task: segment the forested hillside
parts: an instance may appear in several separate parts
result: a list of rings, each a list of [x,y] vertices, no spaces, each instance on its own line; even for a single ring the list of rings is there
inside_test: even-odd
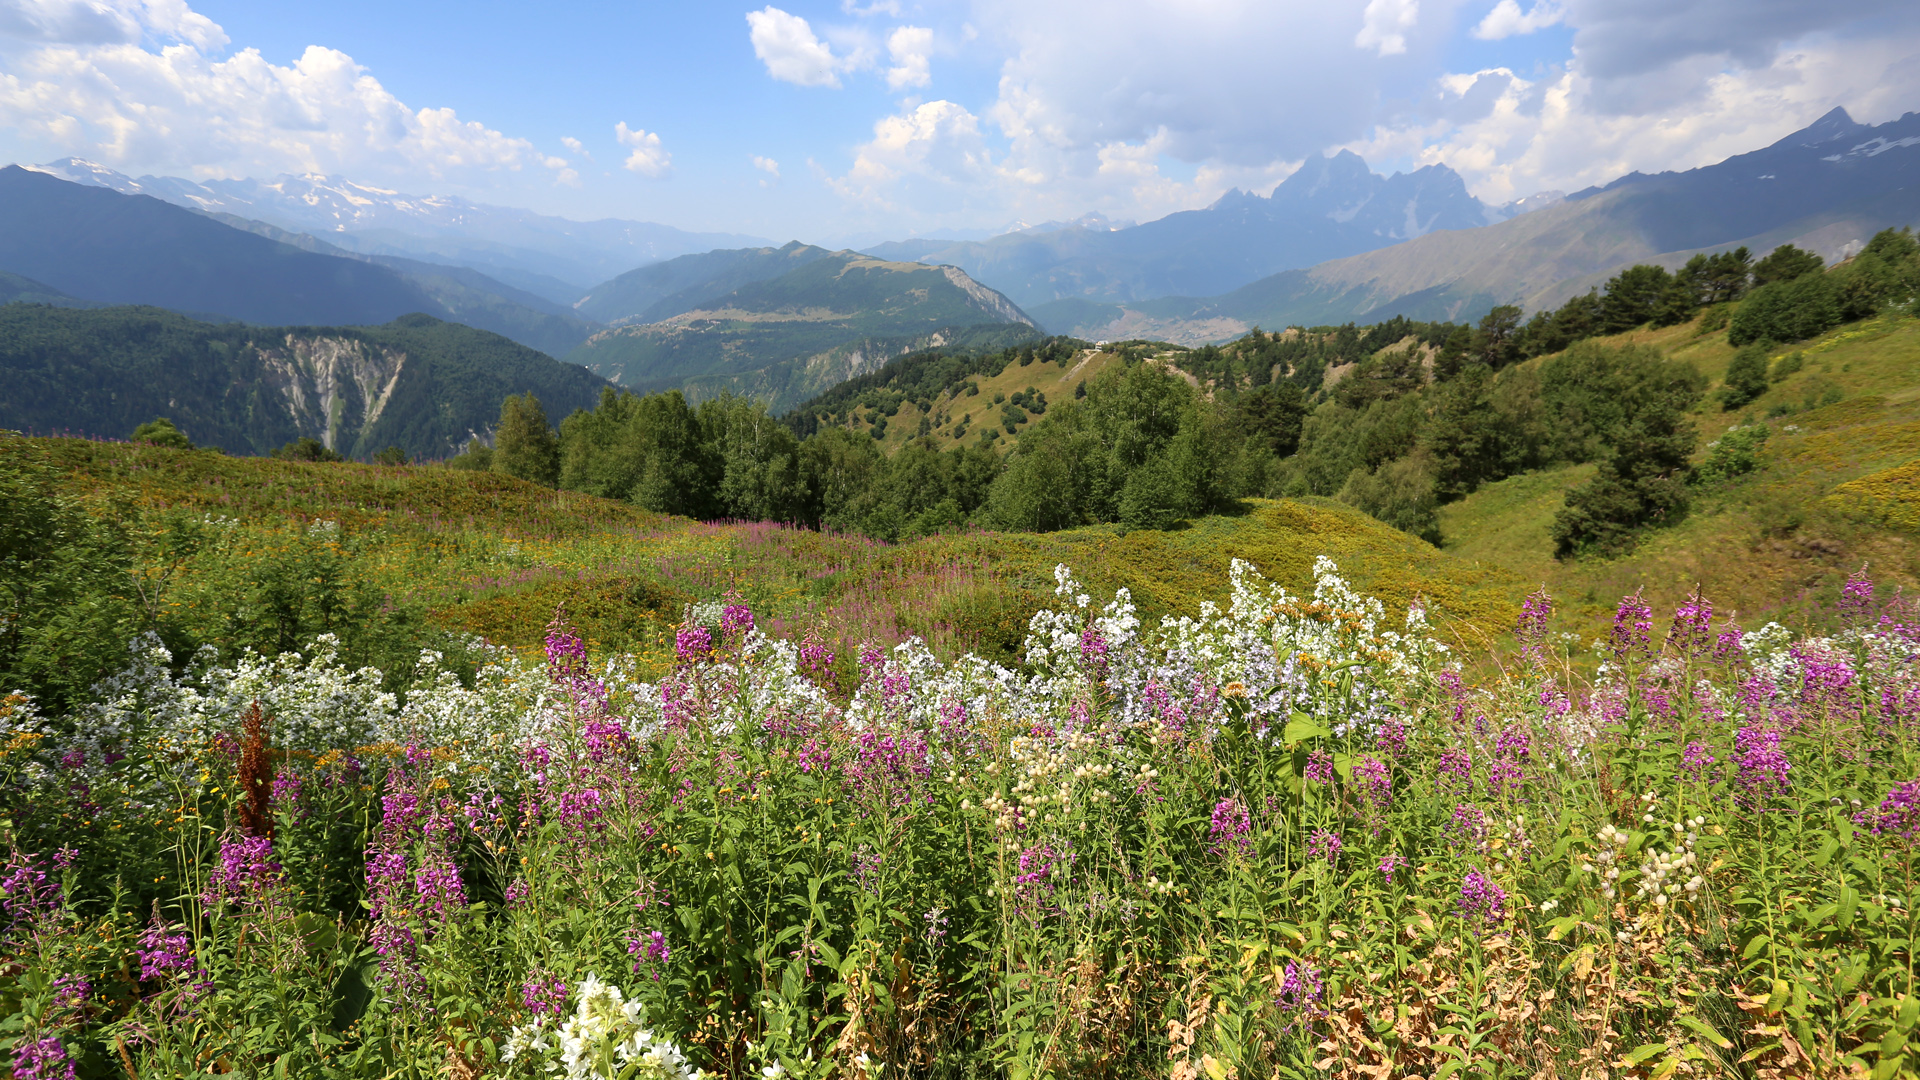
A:
[[[391,446],[415,458],[445,456],[492,425],[504,395],[531,391],[561,407],[591,403],[604,380],[497,335],[415,314],[377,327],[266,327],[201,322],[155,308],[71,309],[29,304],[0,305],[0,371],[7,389],[0,397],[0,428],[123,437],[154,416],[168,416],[195,443],[239,454],[264,454],[304,437],[342,456],[364,459]]]

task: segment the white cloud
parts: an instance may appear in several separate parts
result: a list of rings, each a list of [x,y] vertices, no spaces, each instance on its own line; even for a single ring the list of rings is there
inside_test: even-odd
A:
[[[755,169],[769,173],[775,180],[780,177],[779,165],[777,161],[768,157],[755,155],[750,159]]]
[[[842,0],[842,12],[858,16],[871,16],[882,14],[898,17],[900,13],[900,6],[897,0],[876,0],[864,6],[859,5],[855,0]]]
[[[1477,196],[1495,204],[1549,189],[1570,191],[1609,181],[1625,173],[1690,169],[1765,146],[1808,124],[1837,104],[1845,104],[1859,120],[1874,122],[1894,118],[1920,96],[1920,69],[1913,40],[1821,40],[1805,41],[1783,51],[1768,65],[1751,69],[1722,68],[1697,76],[1680,66],[1687,92],[1672,95],[1663,106],[1623,114],[1595,101],[1601,82],[1574,65],[1529,82],[1502,68],[1442,77],[1433,121],[1382,128],[1349,147],[1369,158],[1408,157],[1421,164],[1445,163],[1461,173]]]
[[[229,41],[223,30],[211,20],[192,11],[183,0],[0,0],[0,38],[48,44],[94,45],[137,44],[146,38],[183,42],[203,51],[222,49]]]
[[[451,108],[410,108],[344,52],[311,45],[290,66],[275,65],[250,48],[221,59],[214,51],[228,41],[222,29],[176,0],[77,4],[61,0],[0,0],[0,126],[64,151],[129,168],[212,176],[315,172],[459,179],[480,172],[550,166],[529,142],[459,117]]]
[[[805,19],[769,5],[762,10],[747,13],[751,42],[756,56],[762,61],[773,78],[802,86],[840,87],[838,72],[846,67],[846,62],[834,56],[829,45],[818,37]]]
[[[1419,11],[1418,0],[1369,0],[1363,13],[1362,27],[1354,38],[1354,45],[1361,49],[1374,48],[1381,57],[1402,54],[1407,51],[1407,33],[1417,24]]]
[[[1565,12],[1551,0],[1535,0],[1530,8],[1523,13],[1516,0],[1500,0],[1473,30],[1473,36],[1483,40],[1500,40],[1513,36],[1530,34],[1561,21]]]
[[[576,138],[569,136],[561,137],[562,144],[575,153],[585,153],[584,144]]]
[[[887,46],[893,65],[887,72],[888,88],[896,90],[908,87],[926,87],[931,83],[930,56],[933,45],[933,31],[928,28],[901,25],[889,35]]]
[[[616,139],[622,145],[632,148],[632,152],[623,163],[623,167],[630,171],[652,178],[662,177],[669,171],[671,164],[671,154],[664,150],[659,134],[631,128],[623,121],[616,125]]]

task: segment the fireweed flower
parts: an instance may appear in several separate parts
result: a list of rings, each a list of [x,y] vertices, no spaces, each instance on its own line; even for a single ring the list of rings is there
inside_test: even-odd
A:
[[[1610,638],[1610,645],[1616,658],[1625,658],[1631,651],[1645,654],[1650,651],[1650,637],[1652,625],[1652,611],[1638,591],[1622,598],[1617,608]]]
[[[1236,796],[1220,800],[1213,809],[1209,827],[1210,851],[1215,854],[1223,854],[1230,848],[1243,854],[1251,851],[1251,822],[1250,813],[1245,803]]]
[[[1740,660],[1745,654],[1744,631],[1738,624],[1728,623],[1716,638],[1713,657],[1717,662],[1730,663]]]
[[[1376,867],[1387,886],[1392,884],[1395,873],[1409,865],[1408,860],[1396,853],[1390,853],[1382,858]]]
[[[87,1001],[92,991],[91,983],[83,975],[67,974],[56,979],[53,988],[53,1003],[56,1008],[67,1009],[77,1009]]]
[[[626,947],[628,954],[634,958],[633,969],[636,973],[642,973],[650,967],[656,968],[668,962],[672,952],[662,931],[655,929],[643,935],[636,932],[627,938]],[[657,981],[660,977],[660,971],[655,970],[652,977]]]
[[[1522,653],[1529,663],[1536,665],[1544,662],[1548,624],[1553,611],[1553,601],[1544,587],[1526,597],[1515,630],[1516,641],[1522,646]]]
[[[1463,879],[1457,906],[1460,917],[1469,923],[1476,922],[1492,925],[1502,922],[1506,917],[1506,893],[1501,887],[1480,873],[1476,868],[1468,871]]]
[[[1877,808],[1856,813],[1853,818],[1856,824],[1868,829],[1876,836],[1897,838],[1911,846],[1920,835],[1920,778],[1895,786],[1883,799]]]
[[[1865,564],[1849,577],[1842,588],[1839,606],[1841,612],[1851,617],[1861,617],[1870,613],[1874,590],[1874,585],[1866,573]]]
[[[683,627],[676,631],[676,660],[683,665],[690,665],[707,658],[712,654],[713,644],[711,633],[706,626],[695,625]]]
[[[749,608],[744,605],[727,605],[722,611],[721,626],[723,634],[730,640],[736,640],[755,627],[754,618]]]
[[[222,840],[218,865],[210,877],[205,899],[209,904],[224,900],[242,900],[255,897],[280,875],[281,865],[272,860],[272,841],[266,837],[239,837]]]
[[[565,1013],[569,990],[565,981],[557,977],[549,977],[537,971],[530,974],[523,984],[521,994],[523,1007],[534,1017],[550,1016],[557,1017]]]
[[[64,1046],[57,1037],[49,1036],[35,1041],[22,1039],[16,1046],[12,1075],[17,1080],[76,1080],[76,1070]]]
[[[1315,750],[1310,755],[1303,774],[1307,779],[1322,785],[1332,785],[1335,774],[1332,756],[1324,750]]]
[[[1784,794],[1790,786],[1790,762],[1780,748],[1781,734],[1776,728],[1742,727],[1735,734],[1736,801],[1746,809],[1760,808],[1771,796]]]
[[[1712,617],[1712,605],[1695,590],[1690,592],[1686,600],[1676,609],[1666,640],[1666,646],[1678,656],[1697,657],[1706,653],[1712,640],[1710,625]]]
[[[1692,781],[1702,783],[1711,783],[1714,776],[1713,767],[1717,760],[1708,746],[1698,741],[1689,743],[1685,748],[1679,770]]]
[[[1488,771],[1489,791],[1495,794],[1520,791],[1527,779],[1526,766],[1531,757],[1530,733],[1524,727],[1512,727],[1502,732],[1496,740],[1494,760]]]
[[[1442,827],[1442,833],[1446,836],[1450,849],[1468,848],[1478,850],[1486,843],[1489,829],[1485,811],[1477,805],[1469,803],[1457,804],[1448,823]]]
[[[1473,790],[1472,770],[1473,765],[1471,752],[1457,748],[1443,752],[1437,764],[1437,781],[1442,791],[1455,795],[1468,794]]]
[[[1328,1016],[1324,1001],[1324,985],[1319,971],[1313,967],[1290,961],[1283,970],[1281,985],[1276,995],[1276,1006],[1290,1018],[1283,1031],[1291,1031],[1295,1026]]]
[[[157,914],[138,940],[137,956],[140,963],[140,980],[145,981],[166,977],[178,972],[190,972],[195,969],[190,940],[185,933],[176,934],[168,933],[169,927],[160,922]]]
[[[1307,849],[1308,858],[1320,858],[1331,864],[1336,863],[1343,847],[1342,840],[1338,834],[1326,829],[1319,829],[1312,832]]]

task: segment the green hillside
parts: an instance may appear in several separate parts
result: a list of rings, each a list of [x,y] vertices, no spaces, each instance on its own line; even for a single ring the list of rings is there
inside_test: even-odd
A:
[[[1568,490],[1591,478],[1592,465],[1567,466],[1495,482],[1438,511],[1443,548],[1464,558],[1499,566],[1529,581],[1545,582],[1557,595],[1598,608],[1642,586],[1656,606],[1674,603],[1696,584],[1723,609],[1737,609],[1749,626],[1786,616],[1802,604],[1830,598],[1839,581],[1867,564],[1878,581],[1920,585],[1920,483],[1913,470],[1920,459],[1920,320],[1896,314],[1849,325],[1806,343],[1766,350],[1773,378],[1764,392],[1743,408],[1727,412],[1710,399],[1695,416],[1701,432],[1695,465],[1704,464],[1730,430],[1758,428],[1766,432],[1751,473],[1696,487],[1692,507],[1680,523],[1648,533],[1634,552],[1618,559],[1556,560],[1548,529]],[[1641,330],[1606,341],[1649,345],[1696,365],[1716,383],[1723,383],[1735,351],[1721,334],[1701,333],[1698,322],[1661,330]]]
[[[810,262],[775,279],[753,282],[662,322],[611,329],[597,334],[567,357],[618,384],[643,389],[686,385],[694,379],[720,383],[773,398],[776,408],[792,404],[879,365],[888,358],[977,327],[1014,327],[1031,334],[1031,320],[1007,299],[951,268],[887,262],[848,251]]]
[[[614,325],[655,322],[689,311],[750,283],[777,278],[811,262],[832,255],[828,250],[794,241],[782,247],[721,250],[683,256],[633,270],[595,287],[577,302],[576,309],[583,316]]]
[[[739,594],[778,632],[822,627],[845,646],[922,636],[947,656],[970,650],[1012,660],[1032,611],[1052,598],[1053,568],[1064,561],[1096,589],[1131,588],[1145,616],[1197,613],[1201,602],[1221,599],[1229,560],[1242,557],[1297,592],[1311,587],[1314,556],[1332,554],[1354,581],[1401,608],[1418,596],[1450,632],[1469,637],[1496,633],[1513,618],[1521,581],[1496,567],[1471,564],[1343,507],[1316,501],[1253,502],[1238,516],[1203,518],[1168,533],[1092,527],[1050,534],[960,533],[894,545],[850,535],[763,524],[703,524],[588,495],[549,489],[501,475],[441,468],[301,463],[136,445],[0,436],[0,480],[47,484],[116,528],[113,544],[153,582],[144,608],[119,612],[128,632],[150,625],[177,647],[252,641],[286,619],[312,633],[329,627],[359,642],[387,634],[393,652],[440,630],[475,632],[518,649],[536,646],[556,608],[563,605],[597,648],[635,648],[664,664],[685,603]],[[356,629],[326,621],[356,596],[390,614]],[[274,616],[259,606],[274,588],[283,591]],[[222,532],[203,525],[211,516],[234,520]]]
[[[70,431],[120,438],[155,416],[169,416],[194,442],[240,454],[263,454],[305,435],[348,457],[363,458],[395,444],[414,457],[444,457],[496,423],[504,396],[531,391],[551,408],[563,411],[593,402],[603,380],[498,335],[416,314],[376,327],[259,327],[199,322],[158,308],[127,307],[79,310],[30,304],[0,305],[0,366],[8,391],[0,397],[0,427],[29,431]]]

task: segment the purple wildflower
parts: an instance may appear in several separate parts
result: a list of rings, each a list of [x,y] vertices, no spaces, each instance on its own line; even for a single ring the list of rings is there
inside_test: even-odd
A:
[[[1097,678],[1104,678],[1108,668],[1109,645],[1104,636],[1096,626],[1089,625],[1082,632],[1080,639],[1081,656],[1088,669]]]
[[[1396,853],[1390,853],[1381,859],[1377,867],[1387,885],[1392,885],[1395,873],[1409,865],[1408,860]]]
[[[507,906],[514,907],[523,903],[530,894],[530,888],[525,879],[517,877],[507,888],[504,893],[504,899]]]
[[[1729,622],[1716,638],[1713,657],[1716,661],[1727,663],[1738,661],[1745,654],[1744,631],[1739,625]]]
[[[1696,657],[1706,652],[1712,639],[1710,628],[1712,605],[1695,590],[1690,592],[1685,602],[1676,609],[1665,644],[1679,656]]]
[[[1473,765],[1471,752],[1457,747],[1444,752],[1437,763],[1438,782],[1441,789],[1451,794],[1467,794],[1473,790],[1472,769]]]
[[[1395,759],[1403,758],[1408,752],[1409,729],[1404,720],[1396,717],[1382,721],[1377,727],[1374,734],[1374,743],[1377,750]]]
[[[1713,767],[1717,760],[1708,747],[1699,741],[1690,742],[1685,748],[1679,770],[1692,781],[1704,783],[1711,783],[1713,779]]]
[[[1891,789],[1876,809],[1859,811],[1853,818],[1856,824],[1868,829],[1876,836],[1891,836],[1902,840],[1911,846],[1920,835],[1920,778],[1897,785]]]
[[[415,873],[415,892],[422,912],[430,912],[435,920],[445,920],[450,912],[465,907],[467,899],[459,869],[452,858],[443,852],[434,851],[423,857],[420,867]]]
[[[76,1080],[76,1070],[64,1046],[57,1037],[50,1036],[34,1041],[23,1039],[16,1045],[16,1054],[12,1074],[15,1080]]]
[[[693,625],[676,630],[676,660],[682,664],[691,664],[709,658],[713,648],[712,634],[706,626]]]
[[[663,965],[670,959],[672,951],[662,931],[656,929],[643,936],[636,933],[627,939],[627,953],[634,958],[633,968],[636,973],[644,972],[649,966]],[[653,974],[656,980],[660,977],[657,969]]]
[[[1334,781],[1335,772],[1331,755],[1323,750],[1313,750],[1309,756],[1308,762],[1304,770],[1305,777],[1309,780],[1322,785],[1331,785]]]
[[[555,977],[548,977],[537,971],[530,974],[522,987],[522,1004],[534,1017],[547,1016],[560,1017],[565,1011],[569,990],[565,980]]]
[[[1544,586],[1526,597],[1515,628],[1515,639],[1522,647],[1523,656],[1530,662],[1537,665],[1544,661],[1544,648],[1548,630],[1548,624],[1554,609],[1553,601]]]
[[[1487,773],[1490,792],[1497,793],[1520,790],[1526,780],[1526,766],[1531,757],[1530,733],[1524,727],[1511,727],[1501,733],[1496,740],[1494,760]]]
[[[1331,864],[1336,863],[1343,847],[1342,839],[1338,834],[1326,829],[1317,829],[1310,836],[1307,853],[1310,858],[1320,858]]]
[[[1447,836],[1450,848],[1466,847],[1478,849],[1485,843],[1488,831],[1487,819],[1484,810],[1473,803],[1457,804],[1448,823],[1442,827],[1443,834]]]
[[[721,623],[722,632],[730,639],[744,634],[755,628],[755,620],[749,608],[745,605],[733,604],[723,608]]]
[[[1476,868],[1468,871],[1464,877],[1457,905],[1458,911],[1462,919],[1471,922],[1478,921],[1490,925],[1498,924],[1506,918],[1506,894],[1501,887],[1480,873]]]
[[[210,877],[206,897],[207,903],[215,903],[222,899],[239,900],[246,899],[260,892],[280,874],[281,865],[272,860],[272,841],[265,836],[244,836],[222,840],[218,865]]]
[[[1251,822],[1250,813],[1245,803],[1236,796],[1220,800],[1213,809],[1209,827],[1210,851],[1216,854],[1223,854],[1229,847],[1244,854],[1251,851]]]
[[[1866,573],[1866,567],[1863,563],[1861,568],[1849,577],[1842,588],[1839,606],[1842,613],[1852,617],[1865,616],[1870,612],[1874,590],[1874,585]]]
[[[1611,634],[1610,642],[1615,656],[1620,659],[1635,651],[1646,653],[1650,648],[1650,636],[1652,624],[1652,611],[1638,590],[1633,594],[1623,597],[1618,606]]]
[[[1285,1030],[1291,1030],[1295,1025],[1323,1018],[1328,1014],[1323,1001],[1324,987],[1319,970],[1290,960],[1283,971],[1281,985],[1276,995],[1276,1005],[1290,1017]]]
[[[189,937],[185,934],[168,934],[169,928],[160,922],[157,916],[140,938],[137,955],[141,965],[140,979],[144,981],[160,978],[175,972],[192,971],[195,966]]]
[[[1393,788],[1391,774],[1386,763],[1375,757],[1367,756],[1353,767],[1353,779],[1372,816],[1377,816],[1391,807],[1393,800]]]
[[[92,991],[91,983],[84,976],[75,974],[68,974],[58,977],[53,986],[53,1003],[56,1008],[69,1009],[77,1009],[87,1001]]]
[[[1750,809],[1760,806],[1769,796],[1784,794],[1790,785],[1789,777],[1790,763],[1780,747],[1781,735],[1777,729],[1754,727],[1742,727],[1735,733],[1735,782],[1739,789],[1736,799],[1743,806]]]

